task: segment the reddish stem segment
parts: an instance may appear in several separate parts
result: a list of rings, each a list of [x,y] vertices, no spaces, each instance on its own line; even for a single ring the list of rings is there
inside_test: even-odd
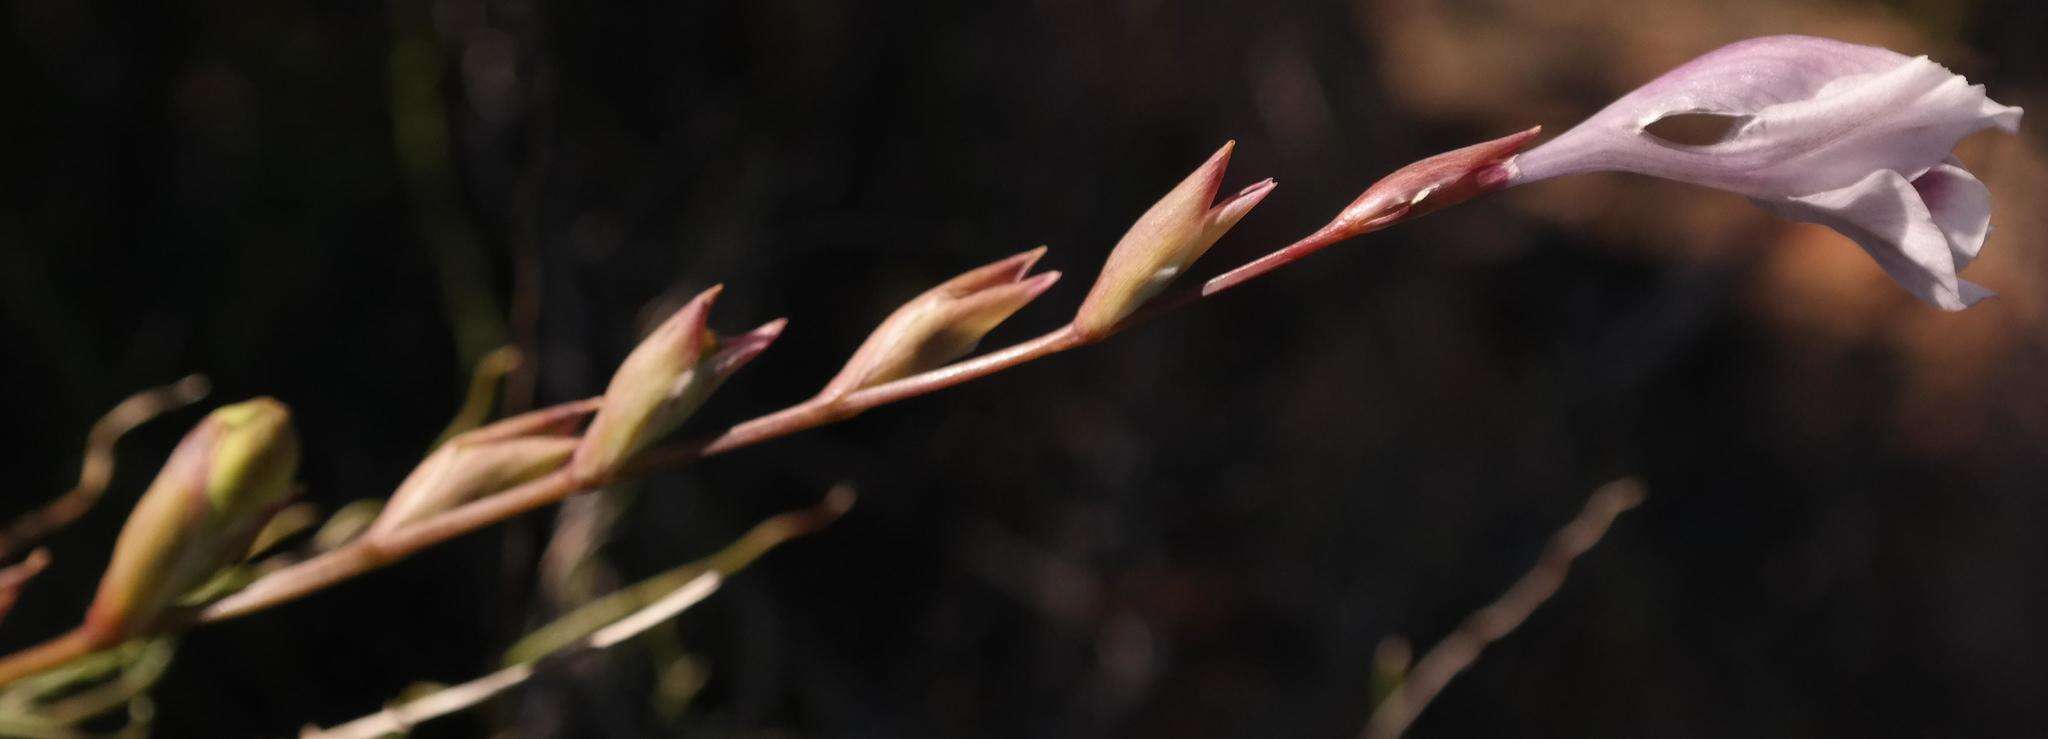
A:
[[[1201,296],[1206,297],[1230,289],[1302,258],[1321,249],[1357,235],[1333,223],[1298,241],[1209,280],[1201,287]]]

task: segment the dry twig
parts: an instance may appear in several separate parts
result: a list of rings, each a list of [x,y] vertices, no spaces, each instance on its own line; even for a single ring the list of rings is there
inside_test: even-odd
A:
[[[115,463],[114,448],[119,439],[136,427],[166,412],[186,406],[204,397],[210,391],[210,384],[204,376],[191,375],[168,385],[141,391],[123,400],[94,423],[89,432],[79,479],[75,487],[42,506],[19,517],[0,532],[0,560],[25,548],[70,524],[96,504],[112,478]]]
[[[1377,706],[1360,736],[1364,739],[1397,739],[1455,675],[1470,667],[1485,646],[1509,634],[1560,588],[1574,560],[1599,542],[1618,515],[1638,505],[1645,495],[1641,483],[1632,477],[1609,483],[1595,491],[1577,516],[1555,533],[1535,566],[1492,603],[1469,616],[1455,631],[1431,648]]]
[[[21,591],[29,581],[44,570],[52,560],[47,550],[38,548],[22,561],[0,570],[0,620],[4,618],[17,600]]]
[[[806,509],[780,514],[756,525],[739,539],[709,557],[655,577],[588,604],[537,630],[508,653],[508,666],[478,678],[419,697],[329,729],[309,727],[301,734],[302,739],[372,739],[406,732],[419,723],[473,707],[532,678],[541,667],[541,661],[610,648],[662,624],[711,596],[726,578],[767,551],[791,539],[813,533],[836,520],[851,506],[854,496],[849,486],[835,486],[820,503]]]

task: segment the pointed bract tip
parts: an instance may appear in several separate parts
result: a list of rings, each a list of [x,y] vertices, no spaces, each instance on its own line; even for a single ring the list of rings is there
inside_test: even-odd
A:
[[[1235,141],[1230,139],[1184,179],[1166,198],[1171,199],[1177,194],[1192,197],[1200,201],[1195,207],[1205,206],[1214,201],[1223,181],[1235,148]]]
[[[719,349],[714,358],[714,373],[725,375],[736,371],[766,350],[781,334],[788,324],[787,318],[779,318],[768,322],[746,333],[721,339]]]
[[[748,333],[748,335],[762,335],[772,340],[780,335],[788,325],[787,317],[774,319],[765,323]]]
[[[694,296],[673,314],[671,320],[675,317],[689,313],[694,313],[700,316],[708,314],[710,309],[724,290],[724,285],[720,283],[711,285]]]
[[[1023,280],[1020,284],[1027,299],[1034,299],[1052,287],[1061,278],[1062,274],[1059,270],[1049,270]]]
[[[675,311],[651,332],[643,342],[643,346],[654,345],[676,349],[696,346],[697,341],[705,332],[708,325],[710,310],[725,287],[721,284],[715,284],[702,291]],[[642,349],[636,348],[635,355]]]
[[[708,287],[695,296],[684,306],[683,310],[695,310],[707,314],[725,288],[721,282]]]
[[[1047,251],[1047,247],[1042,246],[1021,252],[961,274],[940,284],[934,291],[952,297],[963,297],[984,290],[1022,279]]]
[[[1273,178],[1268,178],[1247,187],[1217,203],[1211,210],[1211,217],[1214,222],[1226,226],[1233,225],[1259,204],[1277,187],[1277,183]]]
[[[1234,154],[1236,143],[1233,139],[1228,140],[1199,167],[1198,171],[1208,174],[1220,182]]]
[[[777,318],[763,324],[748,332],[734,336],[722,338],[720,352],[736,351],[757,351],[776,340],[788,326],[788,318]]]

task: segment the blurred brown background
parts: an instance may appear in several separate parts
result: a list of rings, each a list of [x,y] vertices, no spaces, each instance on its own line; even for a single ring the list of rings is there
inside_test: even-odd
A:
[[[427,725],[420,736],[1350,736],[1368,715],[1373,648],[1394,634],[1428,645],[1505,588],[1600,481],[1640,473],[1651,493],[1575,571],[1560,594],[1448,689],[1415,726],[1416,737],[2037,736],[2043,660],[2048,391],[2041,137],[1967,140],[1960,154],[1996,193],[1995,234],[1969,275],[2005,298],[1957,315],[1917,304],[1843,237],[1772,220],[1736,196],[1613,174],[1546,182],[1375,235],[1097,347],[522,519],[291,606],[192,634],[157,694],[161,737],[275,736],[368,713],[413,682],[478,675],[522,631],[583,598],[709,552],[757,520],[851,479],[864,499],[838,527],[772,554],[654,642],[549,677],[487,710]],[[804,398],[894,305],[955,272],[1043,242],[1068,279],[990,339],[991,346],[1058,324],[1129,221],[1227,138],[1240,142],[1228,188],[1273,175],[1283,184],[1197,270],[1207,275],[1306,233],[1383,172],[1427,154],[1538,123],[1558,131],[1673,64],[1748,35],[1809,32],[1931,55],[2010,103],[2048,111],[2047,5],[2019,0],[1771,3],[1760,0],[1245,1],[558,3],[506,0],[373,4],[221,0],[177,5],[17,0],[5,6],[6,188],[0,207],[0,365],[9,516],[69,486],[86,425],[124,394],[198,370],[216,379],[218,402],[273,393],[296,409],[310,499],[329,507],[390,491],[454,411],[475,358],[507,340],[535,350],[538,372],[512,389],[515,404],[592,395],[650,318],[706,284],[725,282],[718,323],[731,330],[787,314],[793,328],[691,423],[702,431]],[[86,604],[116,527],[164,453],[200,410],[149,425],[127,444],[108,502],[54,542],[55,564],[0,629],[10,649],[69,627]],[[682,711],[656,689],[682,654],[710,672]]]

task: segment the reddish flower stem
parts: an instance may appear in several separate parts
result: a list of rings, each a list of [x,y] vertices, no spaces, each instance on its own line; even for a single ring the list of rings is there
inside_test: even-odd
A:
[[[1310,236],[1195,288],[1157,297],[1133,315],[1101,332],[1082,332],[1071,323],[1030,340],[923,373],[835,397],[823,395],[733,426],[713,437],[647,451],[620,471],[601,478],[581,478],[566,469],[444,512],[397,530],[356,540],[337,549],[271,573],[194,614],[160,626],[163,631],[237,618],[286,603],[403,559],[422,549],[614,482],[775,439],[845,419],[880,406],[946,389],[1051,355],[1099,342],[1132,326],[1236,286],[1326,246],[1500,187],[1495,178],[1473,181],[1475,173],[1498,164],[1535,134],[1533,130],[1418,162],[1379,182],[1334,222]],[[117,643],[93,632],[89,624],[49,642],[0,658],[0,686]],[[1446,184],[1458,195],[1418,207],[1418,199]],[[1427,179],[1430,185],[1417,191],[1417,182]],[[1382,208],[1378,200],[1396,203]]]
[[[1086,336],[1069,324],[1032,339],[933,370],[832,398],[820,397],[734,425],[716,436],[650,450],[610,479],[579,479],[565,470],[471,502],[381,536],[367,537],[268,574],[191,617],[166,625],[180,628],[238,618],[287,603],[401,560],[425,548],[614,482],[765,442],[855,416],[873,408],[942,390],[1061,352],[1097,343],[1126,329],[1220,291],[1191,289],[1160,296],[1136,313],[1100,335]],[[75,631],[27,650],[0,658],[0,686],[119,643]]]
[[[197,621],[207,623],[240,617],[306,596],[334,584],[400,560],[423,549],[492,524],[599,487],[613,480],[581,480],[564,470],[472,502],[382,536],[370,537],[272,573],[203,610]],[[1027,341],[934,370],[848,394],[836,399],[815,399],[741,423],[711,438],[652,450],[634,462],[618,477],[632,477],[775,439],[851,417],[869,409],[934,392],[1092,342],[1067,326]]]

